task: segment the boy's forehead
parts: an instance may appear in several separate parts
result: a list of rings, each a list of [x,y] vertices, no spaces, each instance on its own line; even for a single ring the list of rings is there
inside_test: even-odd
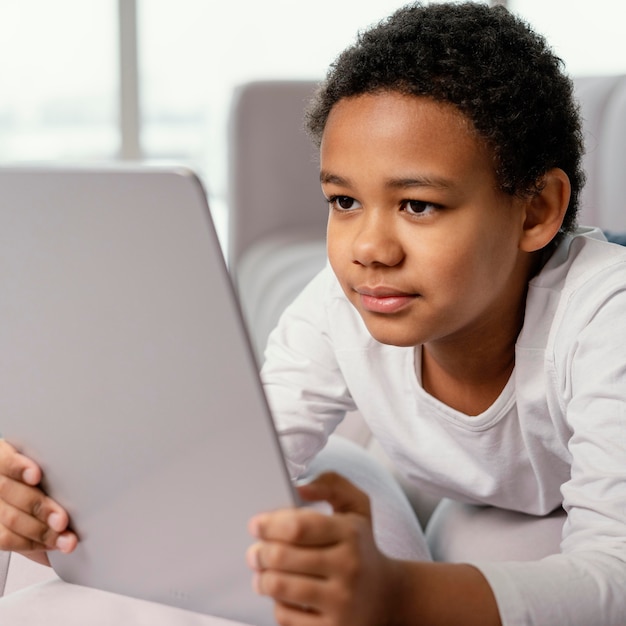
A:
[[[417,123],[426,121],[429,125],[442,124],[453,127],[460,132],[476,134],[472,120],[455,105],[448,102],[437,100],[432,97],[408,94],[396,91],[379,91],[381,92],[366,93],[340,99],[332,108],[329,114],[326,127],[340,116],[342,125],[348,123],[353,120],[357,123],[363,123],[363,117],[369,125],[373,123],[379,126],[389,126],[394,124],[406,124],[405,116],[400,117],[397,113],[401,112]]]
[[[369,155],[370,159],[377,160],[378,154],[385,155],[384,161],[394,164],[415,162],[417,157],[421,164],[434,164],[453,169],[473,167],[481,161],[481,166],[493,169],[493,159],[485,141],[479,136],[469,118],[453,105],[430,98],[403,94],[396,92],[382,92],[341,99],[331,110],[322,138],[321,151],[322,170],[335,174],[334,163],[351,155],[358,157]],[[438,176],[435,168],[431,177],[446,180],[446,175]]]

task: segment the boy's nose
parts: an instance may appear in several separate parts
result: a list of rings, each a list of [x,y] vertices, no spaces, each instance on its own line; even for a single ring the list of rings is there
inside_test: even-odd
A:
[[[353,262],[365,266],[376,265],[395,266],[401,262],[404,257],[403,249],[388,218],[371,215],[364,215],[358,228],[353,241]]]

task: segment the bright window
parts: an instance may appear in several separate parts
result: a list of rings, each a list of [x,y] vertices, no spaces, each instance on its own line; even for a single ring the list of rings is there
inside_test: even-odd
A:
[[[117,123],[117,107],[118,97],[116,4],[114,0],[24,0],[14,1],[4,0],[0,7],[0,161],[64,159],[110,159],[116,156],[119,144],[119,133]]]
[[[577,76],[597,74],[626,74],[626,39],[624,35],[624,21],[626,17],[626,5],[620,0],[508,0],[510,10],[522,16],[539,32],[547,37],[548,41],[555,51],[564,61],[568,72]]]

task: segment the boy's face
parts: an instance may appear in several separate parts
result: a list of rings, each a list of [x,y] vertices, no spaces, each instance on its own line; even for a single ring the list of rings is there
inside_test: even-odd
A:
[[[529,256],[518,249],[524,221],[524,202],[498,191],[491,156],[484,142],[475,135],[468,119],[453,107],[424,98],[390,92],[344,99],[335,104],[327,121],[321,145],[321,177],[323,190],[331,205],[328,226],[328,253],[330,262],[349,300],[356,307],[372,336],[383,343],[405,346],[452,340],[463,349],[476,346],[520,318],[529,271]]]

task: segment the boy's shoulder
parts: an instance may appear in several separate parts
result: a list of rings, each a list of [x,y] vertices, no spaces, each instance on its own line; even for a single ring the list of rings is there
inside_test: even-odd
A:
[[[612,277],[616,283],[624,284],[626,265],[626,247],[613,243],[608,242],[599,228],[579,227],[575,232],[566,236],[559,245],[538,275],[531,280],[530,287],[545,288],[560,291],[574,292],[593,281],[602,278],[611,282]]]
[[[553,349],[558,337],[563,340],[561,344],[567,347],[588,324],[598,310],[610,302],[619,315],[626,315],[626,299],[615,296],[624,290],[626,283],[626,247],[607,242],[600,229],[580,228],[563,239],[539,274],[530,281],[527,298],[524,325],[517,342],[518,348],[543,349]]]

